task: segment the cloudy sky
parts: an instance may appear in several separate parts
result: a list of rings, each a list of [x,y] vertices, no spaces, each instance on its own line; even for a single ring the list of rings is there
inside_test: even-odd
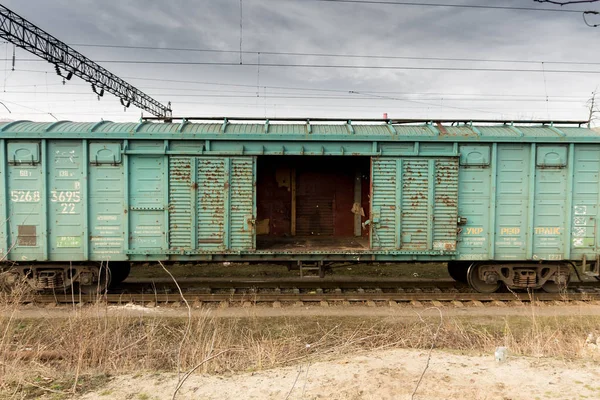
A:
[[[380,118],[385,111],[392,118],[543,119],[587,119],[589,97],[600,84],[600,28],[586,27],[581,13],[424,6],[425,0],[417,5],[370,4],[335,1],[301,0],[242,0],[243,12],[240,20],[240,0],[102,0],[4,0],[2,4],[58,38],[162,103],[171,101],[175,116],[211,116]],[[143,111],[132,106],[125,112],[116,97],[106,94],[99,102],[89,85],[76,77],[64,85],[52,65],[17,47],[15,71],[11,71],[13,44],[0,43],[0,99],[12,113],[0,106],[0,119],[25,119],[47,121],[55,119],[133,121],[139,119]],[[474,0],[435,0],[437,4],[487,5],[560,10],[560,6],[525,0],[480,1]],[[562,10],[600,10],[600,2],[562,7]],[[240,65],[240,22],[243,27]],[[590,15],[590,23],[600,23],[600,19]],[[380,0],[384,2],[405,2],[398,0]]]

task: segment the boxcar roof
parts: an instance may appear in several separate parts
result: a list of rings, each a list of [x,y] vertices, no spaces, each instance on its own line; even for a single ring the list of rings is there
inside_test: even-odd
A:
[[[233,139],[242,138],[246,140],[277,140],[311,136],[315,139],[326,140],[358,140],[362,137],[366,140],[396,140],[400,139],[431,140],[437,138],[458,141],[480,139],[487,141],[508,141],[512,140],[531,141],[545,140],[556,141],[596,141],[600,137],[600,133],[588,128],[575,125],[545,124],[527,124],[519,125],[508,123],[474,125],[470,123],[452,124],[431,123],[411,124],[394,123],[364,124],[343,123],[331,124],[304,122],[306,123],[251,123],[223,121],[216,123],[192,123],[184,120],[180,123],[158,123],[146,121],[135,123],[116,123],[108,121],[92,122],[79,122],[61,121],[49,123],[45,122],[17,121],[0,123],[0,138],[23,137],[32,138],[114,138],[167,139],[229,137]]]

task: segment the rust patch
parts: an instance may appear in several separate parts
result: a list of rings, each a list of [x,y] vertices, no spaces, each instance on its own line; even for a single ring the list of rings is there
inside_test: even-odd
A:
[[[448,131],[446,129],[440,122],[436,122],[436,125],[441,134],[446,135],[448,135]]]

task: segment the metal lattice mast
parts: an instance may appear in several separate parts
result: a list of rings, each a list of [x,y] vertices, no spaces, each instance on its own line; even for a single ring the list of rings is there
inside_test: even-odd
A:
[[[55,69],[59,75],[68,80],[74,75],[90,83],[94,92],[100,96],[106,91],[111,93],[120,98],[122,105],[126,107],[133,104],[140,108],[161,119],[170,120],[172,115],[170,103],[166,106],[144,93],[91,60],[64,43],[0,4],[0,37],[42,58],[55,65]]]

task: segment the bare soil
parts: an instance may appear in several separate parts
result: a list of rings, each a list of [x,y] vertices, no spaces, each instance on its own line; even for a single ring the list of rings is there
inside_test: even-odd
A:
[[[384,351],[377,351],[349,357],[343,357],[311,364],[305,362],[296,366],[253,372],[215,376],[205,375],[193,375],[183,384],[176,399],[410,399],[420,377],[427,364],[428,351],[397,349]],[[429,366],[415,395],[415,399],[587,399],[600,398],[600,366],[592,362],[567,362],[562,360],[509,357],[505,363],[495,362],[493,354],[477,355],[454,354],[435,350],[431,355]],[[90,400],[113,399],[170,399],[178,382],[177,374],[166,374],[130,375],[113,378],[108,385],[100,390],[86,394],[81,398]]]

